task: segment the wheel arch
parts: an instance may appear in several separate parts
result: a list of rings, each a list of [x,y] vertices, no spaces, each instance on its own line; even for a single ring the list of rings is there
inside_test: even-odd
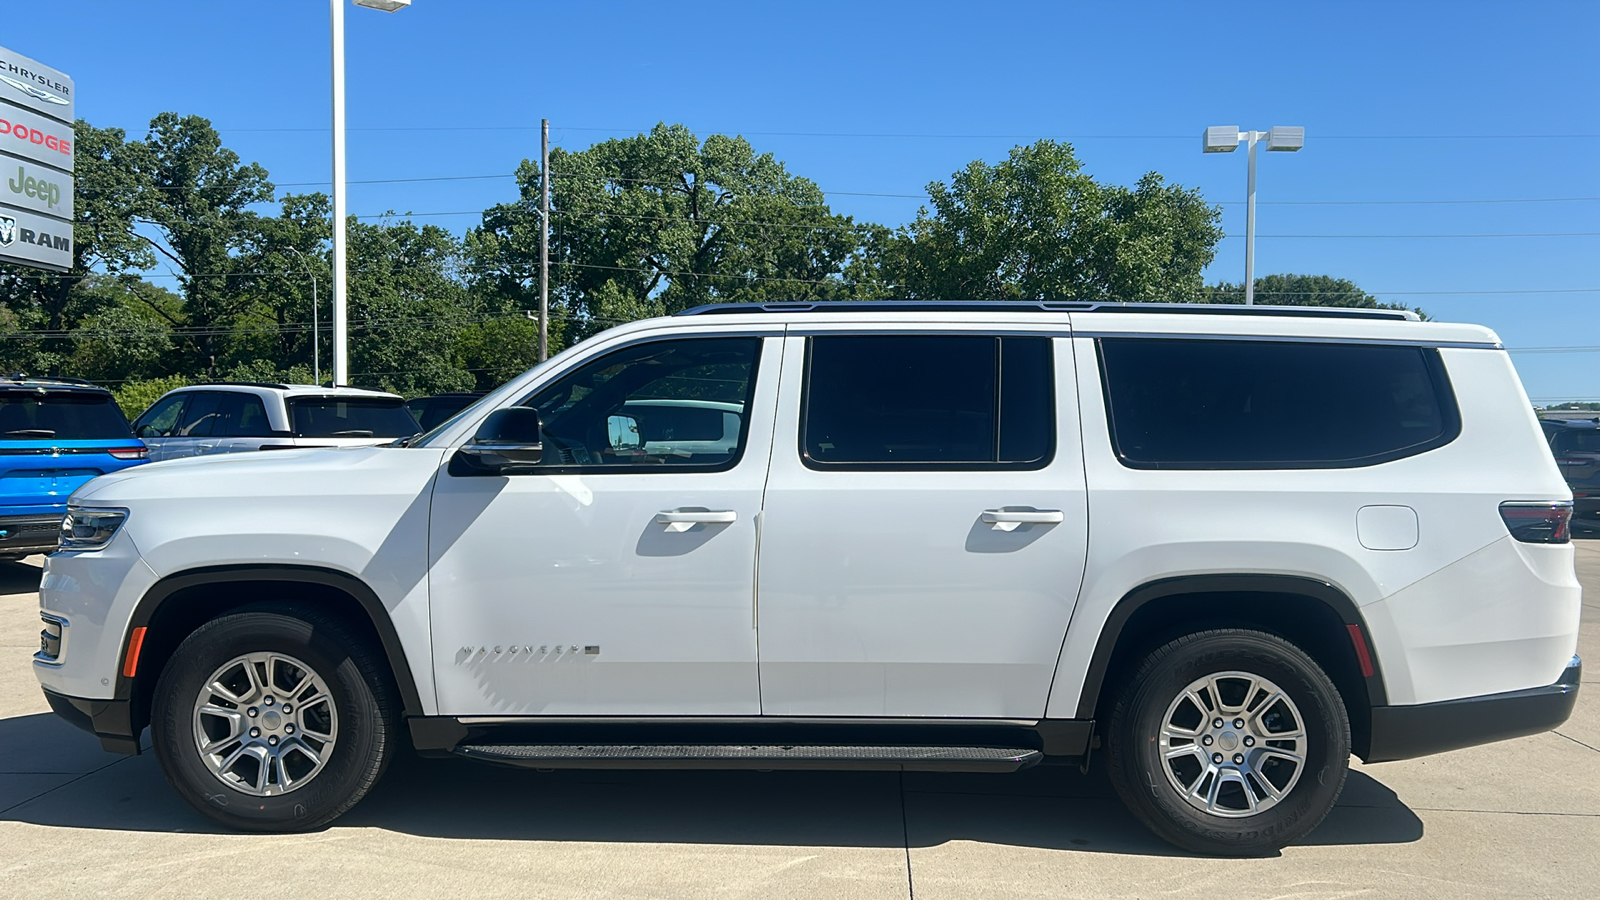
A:
[[[124,641],[123,658],[119,659],[115,699],[129,701],[129,723],[135,736],[148,724],[155,684],[164,666],[183,639],[205,622],[240,607],[263,600],[296,600],[310,603],[323,612],[332,613],[370,639],[382,653],[402,700],[403,716],[422,715],[420,695],[400,638],[385,606],[372,588],[353,574],[321,567],[278,564],[250,564],[204,567],[175,573],[162,578],[144,594],[131,616],[128,629],[147,628],[133,678],[126,675],[128,643]],[[284,598],[285,589],[296,591],[294,597]]]
[[[1218,627],[1246,627],[1267,631],[1298,645],[1322,666],[1340,691],[1350,714],[1353,752],[1364,758],[1370,743],[1370,709],[1387,704],[1380,663],[1360,610],[1346,594],[1329,582],[1299,576],[1260,574],[1208,574],[1165,578],[1143,584],[1126,593],[1106,619],[1088,666],[1075,717],[1090,720],[1109,702],[1108,693],[1143,654],[1170,639],[1199,630]],[[1365,674],[1355,643],[1357,634],[1366,652],[1371,674]]]

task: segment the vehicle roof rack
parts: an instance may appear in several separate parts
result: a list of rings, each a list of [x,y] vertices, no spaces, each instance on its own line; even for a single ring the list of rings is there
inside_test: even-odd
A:
[[[247,382],[239,381],[210,381],[187,385],[183,387],[202,387],[235,386],[255,387],[282,390],[290,389],[288,385],[276,383]]]
[[[73,387],[87,387],[99,390],[107,390],[107,389],[88,380],[61,376],[33,376],[21,372],[0,376],[0,383],[37,382]]]
[[[1416,314],[1406,310],[1378,309],[1347,307],[1269,306],[1226,304],[1170,303],[1125,303],[1078,301],[891,301],[841,301],[708,304],[681,311],[678,316],[761,313],[866,312],[1100,312],[1335,318],[1352,318],[1418,321]]]

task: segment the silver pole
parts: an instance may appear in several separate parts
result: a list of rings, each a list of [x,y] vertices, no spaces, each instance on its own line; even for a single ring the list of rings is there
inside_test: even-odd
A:
[[[347,344],[346,176],[345,157],[344,23],[342,0],[331,0],[332,30],[332,174],[333,207],[332,238],[333,296],[333,382],[336,386],[349,382]]]
[[[1248,134],[1248,177],[1247,200],[1247,240],[1245,274],[1245,305],[1253,305],[1254,281],[1254,257],[1256,190],[1256,166],[1257,142],[1262,133],[1252,130]]]
[[[551,185],[549,167],[549,119],[543,119],[541,129],[541,212],[539,295],[539,328],[537,361],[543,363],[548,357],[548,249]]]

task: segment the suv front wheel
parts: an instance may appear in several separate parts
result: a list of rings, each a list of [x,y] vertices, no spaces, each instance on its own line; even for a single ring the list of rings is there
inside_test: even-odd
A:
[[[1115,788],[1136,816],[1158,835],[1181,848],[1209,854],[1247,856],[1270,853],[1312,831],[1334,807],[1348,770],[1350,734],[1346,710],[1338,691],[1320,667],[1297,647],[1273,635],[1240,629],[1221,629],[1184,636],[1160,647],[1145,658],[1116,701],[1108,727],[1108,770]]]
[[[374,654],[341,623],[329,617],[281,607],[257,607],[219,617],[203,625],[181,643],[159,677],[153,701],[152,744],[164,772],[178,793],[201,813],[230,828],[255,831],[298,831],[318,827],[346,811],[364,796],[386,767],[396,723],[392,689]]]

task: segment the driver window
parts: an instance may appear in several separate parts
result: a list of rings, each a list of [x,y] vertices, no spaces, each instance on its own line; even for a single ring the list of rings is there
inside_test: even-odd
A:
[[[543,425],[544,465],[609,471],[623,469],[674,467],[729,468],[738,461],[745,439],[746,412],[751,399],[761,338],[695,338],[649,342],[622,348],[583,365],[524,403],[539,410]]]
[[[140,437],[163,437],[170,436],[191,393],[184,393],[169,396],[159,401],[142,415],[136,426],[136,434]]]

